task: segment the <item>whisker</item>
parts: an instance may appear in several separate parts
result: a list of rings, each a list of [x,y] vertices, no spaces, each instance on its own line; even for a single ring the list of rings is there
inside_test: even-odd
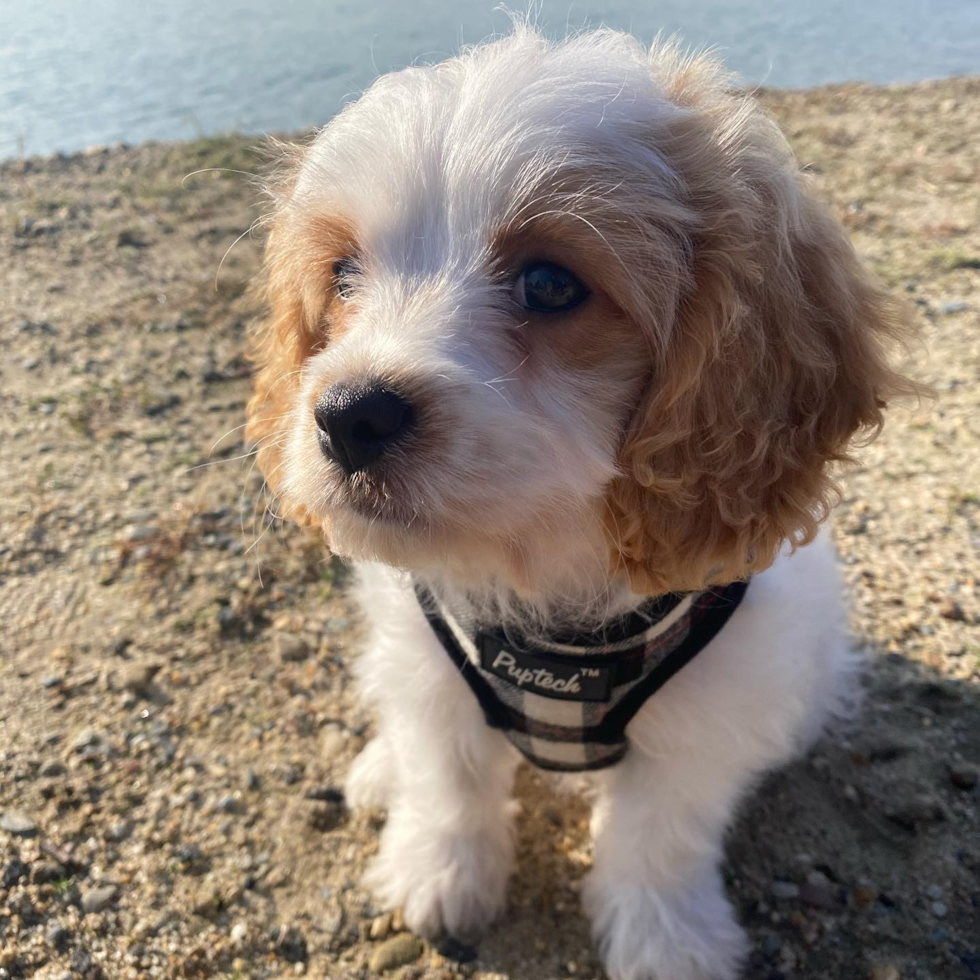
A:
[[[217,465],[224,463],[228,463],[249,458],[256,455],[260,450],[261,446],[256,448],[246,453],[226,459],[210,460],[205,462],[188,468],[185,473],[190,473],[196,470]]]
[[[207,455],[210,456],[221,442],[230,435],[239,431],[249,425],[252,420],[250,420],[229,430],[218,439],[212,446]],[[289,412],[278,416],[254,420],[256,424],[267,422],[277,421],[288,416]]]
[[[248,489],[248,484],[257,463],[257,458],[254,458],[252,463],[242,483],[242,490],[240,495],[238,504],[240,517],[240,526],[243,546],[245,544],[246,534],[245,529],[244,510],[243,505],[245,496]],[[256,502],[260,499],[268,484],[264,478],[256,496]],[[255,507],[253,503],[252,512],[254,519]]]
[[[280,437],[280,433],[272,433],[262,439],[248,452],[227,459],[209,460],[203,463],[187,468],[184,473],[190,473],[196,470],[224,463],[228,463],[249,458],[254,456],[264,448],[268,446],[278,446],[282,448],[278,441],[270,442],[266,441],[275,437]]]
[[[251,544],[246,549],[242,554],[246,556],[255,550],[273,524],[277,516],[273,510],[276,500],[283,497],[282,492],[274,495],[264,509],[263,517],[267,513],[273,516],[267,523],[263,521],[264,525],[262,530]],[[254,526],[256,510],[268,485],[268,480],[263,480],[252,509],[252,520]],[[282,464],[280,462],[269,475],[270,479]],[[257,568],[259,563],[257,559]]]
[[[235,246],[245,237],[250,235],[259,224],[261,224],[262,218],[260,217],[253,221],[245,231],[236,238],[228,248],[222,257],[215,272],[214,283],[214,287],[217,292],[219,286],[219,276],[222,268],[228,256]]]
[[[186,180],[194,176],[208,172],[231,173],[247,176],[257,180],[262,180],[261,176],[257,174],[232,168],[212,167],[207,168],[202,168],[189,173],[184,176],[181,181],[181,186],[185,187]]]

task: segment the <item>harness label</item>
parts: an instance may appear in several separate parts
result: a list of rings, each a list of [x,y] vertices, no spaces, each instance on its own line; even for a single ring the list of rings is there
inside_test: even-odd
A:
[[[575,663],[573,657],[559,659],[553,655],[540,655],[516,651],[498,642],[484,642],[481,651],[481,666],[514,686],[548,698],[582,701],[608,701],[611,695],[613,672],[611,667],[584,666]]]

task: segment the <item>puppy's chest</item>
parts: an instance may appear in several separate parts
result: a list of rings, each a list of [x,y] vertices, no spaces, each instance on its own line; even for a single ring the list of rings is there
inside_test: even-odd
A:
[[[452,607],[417,583],[416,594],[432,630],[480,704],[488,725],[501,730],[516,748],[537,767],[562,772],[580,772],[606,768],[620,761],[629,749],[626,727],[643,704],[717,635],[743,599],[748,583],[741,582],[697,593],[656,597],[635,613],[607,625],[602,631],[584,634],[567,633],[533,638],[511,629],[478,627],[464,607]]]

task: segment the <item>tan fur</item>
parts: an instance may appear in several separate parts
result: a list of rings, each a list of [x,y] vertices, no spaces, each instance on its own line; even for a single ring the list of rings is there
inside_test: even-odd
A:
[[[848,459],[848,445],[857,433],[873,436],[882,424],[882,409],[892,396],[914,392],[914,386],[888,368],[885,350],[905,332],[901,309],[872,284],[838,222],[818,203],[775,128],[752,102],[722,93],[693,61],[664,66],[669,95],[695,112],[676,125],[662,152],[687,185],[687,203],[699,216],[692,242],[691,283],[679,303],[676,320],[651,372],[647,393],[634,417],[621,454],[622,477],[610,488],[606,504],[614,567],[625,567],[635,590],[646,593],[695,589],[744,577],[771,564],[784,540],[795,546],[808,543],[833,504],[836,491],[829,465]]]
[[[332,216],[306,216],[300,225],[287,205],[280,205],[267,241],[264,276],[259,285],[261,298],[270,312],[256,329],[250,354],[256,366],[253,394],[247,405],[246,439],[258,447],[257,462],[270,491],[276,495],[282,480],[282,451],[301,382],[301,370],[309,355],[343,330],[345,305],[337,299],[332,269],[336,261],[356,251],[351,223]],[[287,499],[278,509],[303,526],[319,523],[301,506]],[[280,180],[288,189],[289,177]]]

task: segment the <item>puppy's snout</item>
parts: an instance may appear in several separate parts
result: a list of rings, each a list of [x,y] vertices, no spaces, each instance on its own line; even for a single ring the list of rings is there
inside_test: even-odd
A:
[[[414,420],[413,404],[394,391],[377,382],[365,384],[336,383],[322,393],[314,405],[314,416],[318,427],[321,447],[325,455],[339,464],[350,475],[363,469],[378,459],[407,433]]]

